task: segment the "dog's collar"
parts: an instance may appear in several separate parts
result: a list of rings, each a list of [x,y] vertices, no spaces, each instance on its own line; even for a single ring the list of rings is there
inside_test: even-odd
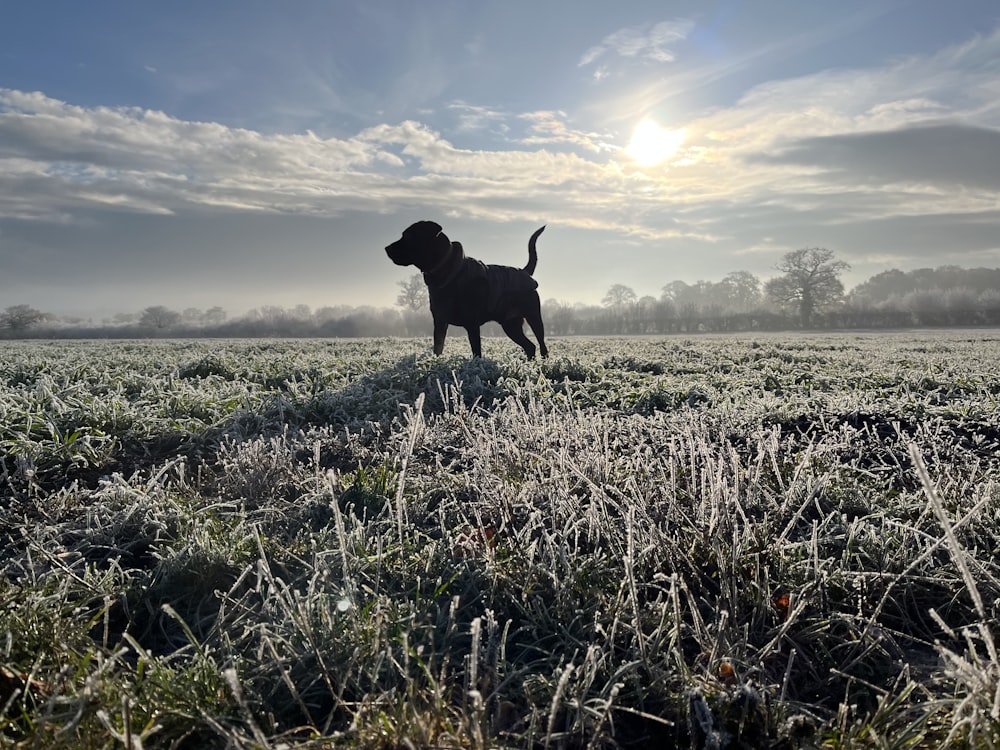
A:
[[[434,287],[439,288],[444,287],[451,283],[461,270],[464,257],[464,251],[460,243],[456,242],[450,242],[450,251],[433,268],[423,272],[423,276],[426,284],[430,287]],[[443,270],[450,263],[454,264],[444,279],[440,280],[433,279],[434,275]]]
[[[440,262],[435,267],[423,272],[426,274],[433,274],[440,270],[452,257],[454,248],[454,243],[449,242],[449,252],[445,254]],[[437,237],[442,233],[439,231]]]

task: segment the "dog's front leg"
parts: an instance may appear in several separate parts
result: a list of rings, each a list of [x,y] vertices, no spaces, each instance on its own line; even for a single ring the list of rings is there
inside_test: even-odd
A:
[[[468,337],[472,351],[473,357],[481,357],[481,332],[479,326],[471,326],[467,328]]]
[[[445,339],[449,324],[445,321],[438,319],[434,319],[433,344],[433,348],[434,354],[440,356],[443,352]]]

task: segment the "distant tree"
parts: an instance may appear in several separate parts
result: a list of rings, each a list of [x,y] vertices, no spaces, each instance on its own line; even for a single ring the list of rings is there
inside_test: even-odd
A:
[[[408,312],[419,312],[427,309],[429,302],[428,290],[421,274],[414,274],[406,280],[398,282],[400,290],[396,300],[397,306]]]
[[[21,304],[8,307],[0,316],[0,327],[7,328],[16,333],[21,333],[37,323],[47,319],[48,315],[26,304]]]
[[[547,332],[554,335],[566,335],[573,332],[574,316],[573,308],[569,304],[561,302],[555,299],[547,299],[542,306],[542,312]]]
[[[160,330],[177,325],[181,319],[181,314],[162,306],[153,306],[145,308],[140,314],[139,321],[141,326],[154,328]]]
[[[684,302],[684,298],[689,288],[688,284],[684,281],[676,280],[664,285],[661,290],[661,300],[671,300],[676,304],[680,304]]]
[[[677,306],[674,300],[666,296],[662,296],[657,302],[656,315],[656,329],[658,333],[666,333],[673,330],[677,316]]]
[[[627,307],[636,303],[637,297],[633,289],[623,284],[614,284],[609,289],[602,301],[603,306],[615,309],[621,309]]]
[[[956,266],[946,265],[934,269],[924,268],[906,272],[896,269],[881,272],[855,287],[848,296],[850,302],[860,308],[875,306],[888,306],[894,308],[901,308],[900,302],[913,292],[948,291],[962,289],[969,290],[979,295],[1000,288],[1000,269],[980,268],[963,269]]]
[[[272,324],[286,320],[289,316],[289,312],[283,307],[279,305],[264,305],[256,309],[257,316],[260,321]]]
[[[215,306],[210,308],[205,312],[204,317],[205,325],[212,326],[218,326],[225,322],[227,318],[227,312],[221,307]]]
[[[919,325],[947,325],[947,304],[944,291],[937,289],[918,289],[901,298],[899,305],[912,312],[914,322]]]
[[[797,307],[802,327],[808,327],[812,323],[815,312],[821,307],[834,303],[842,298],[844,289],[838,275],[851,267],[846,262],[835,260],[833,251],[823,248],[804,248],[787,253],[776,267],[783,275],[769,280],[765,287],[767,296],[781,305]]]
[[[853,288],[846,297],[850,305],[869,314],[871,310],[887,304],[895,308],[899,307],[898,301],[915,289],[911,278],[905,273],[897,269],[891,269],[879,273]]]
[[[609,289],[601,303],[607,311],[606,323],[609,327],[608,333],[634,333],[638,323],[637,295],[632,288],[622,284],[614,284]]]
[[[184,310],[181,314],[182,319],[186,326],[197,326],[202,324],[203,320],[203,313],[199,308],[189,307]]]
[[[651,295],[645,295],[638,299],[635,306],[636,308],[637,328],[639,333],[650,333],[657,332],[657,321],[659,301]]]
[[[986,323],[993,325],[1000,323],[1000,289],[993,289],[984,292],[981,296],[982,307]]]
[[[956,287],[950,289],[946,289],[944,293],[945,304],[950,316],[949,324],[956,325],[968,325],[978,323],[979,313],[985,307],[978,293],[966,287]]]
[[[727,274],[719,284],[724,288],[726,305],[730,311],[740,313],[749,311],[758,306],[761,300],[761,282],[757,277],[746,271],[737,271]]]
[[[117,313],[112,316],[111,321],[113,325],[129,325],[135,323],[139,320],[139,314],[135,313]]]
[[[934,271],[935,285],[940,288],[947,289],[952,289],[966,287],[966,277],[968,272],[960,267],[953,265],[938,266]]]
[[[314,316],[317,323],[321,325],[339,318],[347,314],[352,309],[344,306],[323,306],[316,310]]]
[[[662,288],[661,302],[671,302],[673,309],[673,315],[682,329],[688,332],[695,330],[698,326],[697,322],[701,313],[701,290],[698,286],[705,283],[700,281],[698,285],[692,286],[681,280],[676,280],[666,285]]]
[[[914,290],[927,290],[937,287],[935,271],[931,268],[918,268],[907,273],[911,281]]]

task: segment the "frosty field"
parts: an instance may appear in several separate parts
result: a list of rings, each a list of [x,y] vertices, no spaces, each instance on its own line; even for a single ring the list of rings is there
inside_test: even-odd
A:
[[[369,340],[0,342],[0,747],[57,748],[210,748],[995,747],[1000,745],[1000,330],[923,333],[554,339],[549,360],[528,363],[511,342],[486,339],[483,360],[470,361],[462,337],[452,336],[443,358],[428,356],[428,340]]]

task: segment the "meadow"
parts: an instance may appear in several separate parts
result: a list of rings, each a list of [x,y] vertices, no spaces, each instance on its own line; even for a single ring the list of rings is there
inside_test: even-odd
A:
[[[554,339],[549,360],[529,362],[506,340],[486,339],[483,360],[469,360],[466,341],[453,335],[443,357],[430,357],[427,339],[0,342],[0,747],[35,748],[716,748],[995,747],[1000,745],[1000,367],[1000,330],[905,333]]]

